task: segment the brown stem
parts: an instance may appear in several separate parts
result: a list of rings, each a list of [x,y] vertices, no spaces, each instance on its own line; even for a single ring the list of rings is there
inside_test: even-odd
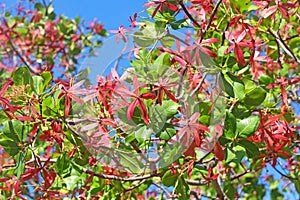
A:
[[[196,186],[200,186],[205,185],[209,183],[208,181],[198,180],[186,180],[186,183],[190,185]]]
[[[285,43],[283,39],[281,38],[280,34],[277,34],[274,30],[270,29],[269,30],[269,31],[275,39],[278,45],[280,45],[284,52],[291,57],[298,63],[300,63],[299,57],[298,59],[295,55]]]
[[[222,190],[219,184],[217,179],[216,179],[212,181],[212,185],[213,185],[217,193],[217,197],[221,199],[222,200],[228,199],[226,197],[226,196]]]
[[[202,32],[200,42],[201,43],[205,36],[207,32],[210,27],[214,17],[218,9],[218,8],[222,2],[222,0],[219,0],[213,10],[208,23],[204,31]]]
[[[191,15],[187,9],[182,1],[179,3],[182,8],[184,12],[187,16],[197,27],[201,28],[201,26],[193,17],[192,15],[191,17]]]
[[[94,172],[88,169],[83,169],[83,172],[96,176],[99,178],[113,180],[129,182],[143,180],[148,179],[154,177],[159,177],[163,175],[163,174],[156,173],[144,175],[129,177],[123,177],[115,175],[99,174],[101,173]]]
[[[247,170],[243,172],[243,173],[236,175],[232,177],[230,177],[230,180],[234,180],[237,179],[250,172],[250,170]]]

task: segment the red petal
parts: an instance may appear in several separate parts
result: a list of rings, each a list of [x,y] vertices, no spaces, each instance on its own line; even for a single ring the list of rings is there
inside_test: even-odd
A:
[[[138,100],[139,104],[141,108],[142,116],[145,123],[148,124],[149,122],[149,120],[147,110],[145,105],[142,100]]]
[[[166,7],[172,10],[173,11],[177,11],[178,10],[177,6],[174,5],[169,3],[165,3]]]
[[[3,96],[4,92],[5,93],[9,86],[10,86],[14,83],[13,82],[12,80],[7,80],[9,81],[6,81],[2,87],[0,92],[0,96]]]
[[[33,121],[33,118],[28,116],[20,116],[16,118],[19,120],[22,121]]]
[[[41,169],[39,168],[33,168],[35,169],[30,169],[22,175],[21,176],[20,181],[23,182],[29,180],[35,176]]]
[[[144,99],[152,99],[152,100],[156,98],[156,95],[152,93],[148,92],[144,93],[140,96],[140,97]]]
[[[286,106],[288,106],[288,99],[286,90],[284,86],[281,86],[281,90],[283,101]]]
[[[238,64],[245,66],[246,64],[243,53],[242,49],[239,45],[235,44],[234,53],[236,57]]]
[[[223,161],[225,159],[225,155],[223,150],[219,142],[217,141],[214,147],[214,152],[215,156],[219,161]]]
[[[278,6],[279,5],[276,5],[272,6],[262,11],[261,16],[265,18],[266,18],[273,14],[277,10]]]
[[[138,104],[138,100],[136,99],[132,102],[131,102],[128,108],[127,112],[127,116],[128,120],[130,120],[131,122],[132,118],[134,111],[135,108]]]

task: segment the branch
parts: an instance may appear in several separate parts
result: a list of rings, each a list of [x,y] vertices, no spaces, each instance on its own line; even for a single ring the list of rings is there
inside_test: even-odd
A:
[[[222,0],[219,0],[213,10],[208,23],[204,31],[202,32],[200,42],[201,43],[205,36],[207,32],[210,27],[214,17],[218,9],[218,8],[222,2]]]
[[[227,199],[226,196],[222,190],[217,180],[218,179],[216,179],[212,181],[212,185],[213,185],[217,193],[217,197],[221,199],[222,200]]]
[[[166,193],[167,197],[167,198],[171,198],[172,196],[173,195],[169,193],[165,188],[160,185],[156,183],[151,183],[163,191],[163,193]]]
[[[143,180],[139,183],[127,189],[125,189],[125,194],[127,192],[135,189],[142,185],[144,182],[145,184],[146,179]]]
[[[168,32],[166,36],[169,36],[175,39],[176,40],[180,41],[181,42],[187,46],[190,46],[190,44],[184,40],[180,38],[175,35],[174,35],[169,32]]]
[[[110,175],[97,173],[87,169],[83,169],[83,172],[96,176],[99,178],[112,180],[123,181],[127,182],[130,181],[135,181],[147,179],[158,176],[162,176],[162,174],[156,173],[144,175],[137,176],[131,177],[122,177],[114,175]]]
[[[237,179],[250,172],[250,170],[247,170],[242,173],[238,175],[236,175],[232,177],[230,177],[230,180],[234,180]]]
[[[200,88],[204,82],[207,75],[207,74],[205,71],[202,75],[202,79],[201,80],[195,89],[193,90],[189,96],[192,97]]]
[[[25,59],[19,52],[15,47],[11,41],[9,39],[9,42],[13,50],[20,59],[28,68],[33,74],[38,75],[39,73],[38,71],[34,69],[29,65]]]
[[[201,26],[193,17],[192,15],[191,17],[191,15],[187,9],[182,1],[179,3],[182,8],[184,12],[187,16],[197,27],[201,28]]]
[[[285,174],[284,174],[275,167],[273,165],[274,170],[282,176],[290,180],[299,180],[296,178],[292,177]]]
[[[209,181],[197,180],[185,180],[187,184],[195,186],[201,186],[205,185],[209,183]]]
[[[3,165],[2,168],[9,168],[16,167],[16,164],[6,164],[8,165]],[[33,163],[34,163],[37,161],[33,159],[28,161],[24,164],[27,165]],[[58,161],[55,159],[50,159],[49,163],[50,162],[51,163],[55,163]],[[40,159],[41,162],[45,162],[49,160],[47,159]]]
[[[299,57],[298,59],[295,55],[285,43],[283,39],[281,38],[280,34],[277,34],[274,30],[270,29],[269,30],[269,31],[275,39],[277,43],[281,46],[285,53],[291,57],[298,63],[300,64],[300,62]]]

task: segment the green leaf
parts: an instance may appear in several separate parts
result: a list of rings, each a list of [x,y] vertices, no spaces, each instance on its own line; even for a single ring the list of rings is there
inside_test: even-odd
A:
[[[162,102],[162,106],[164,110],[164,111],[166,114],[166,116],[168,119],[172,117],[178,112],[179,104],[171,100],[166,100]]]
[[[246,93],[244,101],[245,103],[246,104],[250,106],[259,106],[265,99],[267,94],[266,91],[260,88],[254,88],[256,89],[249,91],[251,92]]]
[[[40,76],[34,76],[32,77],[33,79],[34,90],[38,95],[39,93],[39,95],[43,93],[43,85],[44,81],[42,77]]]
[[[248,157],[252,158],[256,157],[260,155],[260,153],[259,149],[254,143],[247,140],[241,140],[237,143],[239,144],[245,148],[246,150],[246,154],[247,152]]]
[[[14,84],[18,86],[23,85],[31,85],[32,87],[32,81],[33,83],[32,77],[28,68],[24,66],[23,67],[19,67],[13,74],[13,78],[12,78],[14,82]]]
[[[175,43],[175,39],[169,36],[167,36],[163,37],[160,41],[162,43],[163,47],[167,48],[171,48],[174,44]]]
[[[159,135],[159,138],[167,141],[176,134],[176,130],[173,128],[175,127],[170,124],[166,124],[166,125],[163,130]]]
[[[252,5],[252,1],[250,0],[230,0],[230,2],[231,6],[236,8],[240,10],[243,14],[244,11],[252,11],[250,10],[255,9],[250,5]]]
[[[277,187],[276,189],[272,189],[271,192],[271,199],[274,200],[280,200],[284,199],[284,197],[279,191]]]
[[[152,38],[147,36],[141,32],[135,32],[133,36],[134,40],[134,41],[138,46],[143,47],[148,47],[153,44],[154,44],[155,40],[155,39]]]
[[[150,139],[151,135],[153,132],[153,130],[152,129],[148,129],[147,126],[143,126],[136,131],[135,132],[135,136],[138,142],[143,142],[148,139]]]
[[[227,130],[224,134],[226,138],[231,139],[235,138],[234,137],[234,133],[236,132],[236,119],[234,115],[232,113],[226,112],[225,125],[225,129]]]
[[[216,65],[212,59],[209,55],[205,53],[200,50],[199,51],[199,57],[202,65],[209,68]]]
[[[14,170],[14,172],[16,175],[18,180],[19,180],[21,175],[24,173],[25,169],[26,159],[24,158],[26,158],[21,151],[18,155],[18,157],[16,161],[16,166]]]
[[[70,172],[70,160],[66,152],[64,152],[57,160],[55,164],[55,168],[57,169],[58,174],[62,176]]]
[[[178,179],[179,175],[178,173],[174,175],[172,175],[170,170],[168,170],[164,175],[162,178],[162,182],[165,186],[170,187],[170,186],[174,186],[175,184]]]
[[[225,91],[229,96],[233,98],[235,97],[234,92],[232,85],[227,81],[229,80],[226,80],[225,75],[222,73],[221,72],[220,79],[221,77],[220,81],[220,85],[223,91]]]
[[[24,127],[22,122],[18,120],[12,119],[14,120],[8,121],[7,121],[4,123],[3,132],[6,136],[14,141],[18,142],[23,141],[24,143],[26,139],[26,135],[24,134],[23,133],[23,129]]]
[[[159,76],[161,76],[167,71],[171,64],[170,57],[171,56],[167,53],[165,53],[161,54],[158,58],[157,57],[153,64],[152,67],[153,70],[157,72]]]
[[[53,78],[51,73],[49,72],[43,72],[41,75],[44,81],[43,82],[43,90],[42,88],[43,91],[47,88],[50,83],[52,79]]]
[[[8,155],[13,156],[14,156],[20,152],[20,147],[19,149],[18,143],[11,140],[4,140],[0,141],[0,146],[2,146]]]
[[[260,117],[258,116],[251,116],[247,118],[242,120],[238,121],[237,126],[237,133],[239,137],[243,138],[247,138],[251,136],[251,135],[255,133],[255,132],[258,128],[260,121]]]
[[[298,180],[294,180],[294,182],[295,188],[298,193],[299,195],[300,193],[300,181]]]
[[[189,187],[186,182],[184,178],[183,177],[182,175],[178,180],[178,183],[176,189],[175,187],[176,195],[177,193],[179,197],[177,198],[180,200],[185,200],[189,199],[190,195],[189,194]]]
[[[135,155],[131,152],[120,151],[116,151],[116,153],[118,156],[120,160],[121,165],[127,168],[133,173],[139,174],[140,173],[143,171],[144,171],[142,162],[137,158],[139,157]]]
[[[224,192],[226,195],[230,200],[233,199],[234,199],[236,193],[236,189],[235,188],[231,182],[232,181],[227,181],[225,184],[224,188]]]
[[[235,96],[235,98],[237,98],[241,100],[242,99],[245,97],[245,87],[243,81],[239,79],[232,75],[228,74],[228,75],[233,82],[232,83],[233,89]]]
[[[171,22],[170,24],[172,28],[172,29],[177,30],[185,27],[189,27],[190,25],[190,19],[188,18],[184,18],[186,19],[177,20],[179,21]]]

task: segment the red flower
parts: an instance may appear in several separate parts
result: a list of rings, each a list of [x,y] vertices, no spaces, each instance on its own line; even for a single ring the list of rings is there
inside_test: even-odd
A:
[[[5,82],[0,91],[0,104],[3,110],[11,120],[12,118],[12,116],[11,115],[7,113],[6,108],[8,108],[10,112],[14,113],[15,109],[10,103],[8,99],[4,97],[4,93],[6,92],[10,85],[11,86],[13,83],[13,81],[9,80]]]
[[[282,96],[284,104],[287,106],[288,106],[288,100],[287,93],[285,88],[286,86],[295,84],[299,82],[300,82],[300,78],[299,77],[297,78],[292,78],[288,80],[286,80],[286,77],[279,78],[278,76],[277,81],[279,82],[272,84],[271,84],[266,87],[267,89],[271,89],[276,87],[280,87],[281,89]]]
[[[176,6],[172,4],[167,2],[167,0],[158,0],[160,1],[155,1],[144,4],[144,7],[156,6],[157,4],[157,6],[152,15],[152,18],[156,15],[158,11],[164,12],[164,7],[165,7],[173,11],[177,11],[178,10],[177,6]]]
[[[72,83],[65,82],[61,82],[61,83],[59,86],[61,90],[61,92],[58,97],[59,98],[61,98],[63,95],[65,98],[65,117],[68,117],[69,112],[71,104],[71,99],[72,99],[80,104],[82,104],[82,100],[75,94],[83,94],[83,90],[79,89],[78,89],[84,82],[84,80],[83,80],[73,85],[72,84]]]
[[[128,17],[130,18],[131,25],[130,26],[134,28],[136,28],[136,24],[137,22],[136,21],[137,17],[137,13],[135,13],[132,19],[132,17]]]
[[[134,99],[129,105],[127,112],[127,118],[130,120],[132,120],[134,110],[138,105],[140,108],[142,113],[142,117],[145,123],[148,124],[149,122],[149,120],[146,107],[144,103],[143,104],[143,99],[155,99],[156,97],[156,95],[149,92],[148,92],[141,94],[139,92],[139,87],[138,83],[137,76],[134,76],[133,81],[134,93],[128,90],[127,88],[123,87],[117,87],[115,91],[117,95],[118,95],[125,99],[128,98],[132,98]]]
[[[89,29],[93,32],[97,33],[97,34],[102,32],[103,28],[103,25],[99,23],[98,24],[95,18],[93,22],[89,22],[90,27],[89,25],[88,29]]]
[[[195,55],[195,61],[197,65],[200,65],[200,57],[199,57],[202,52],[210,56],[211,57],[216,58],[217,56],[214,52],[204,46],[209,44],[219,42],[219,39],[215,38],[208,39],[201,42],[200,43],[201,39],[200,37],[198,38],[197,39],[195,45],[188,46],[183,52],[192,51],[193,51],[193,55]]]
[[[243,52],[242,47],[248,47],[251,49],[253,49],[253,44],[250,42],[245,40],[246,35],[246,31],[244,31],[240,33],[237,32],[233,33],[233,34],[226,31],[225,35],[228,40],[233,44],[226,49],[225,54],[229,53],[232,49],[234,49],[234,53],[237,60],[238,64],[245,66],[246,64]]]
[[[160,105],[162,104],[163,92],[172,100],[175,102],[177,102],[177,100],[174,94],[173,94],[167,89],[178,85],[178,82],[173,82],[169,83],[169,77],[168,77],[165,79],[164,79],[161,77],[159,77],[158,81],[159,82],[154,84],[158,87],[155,87],[153,90],[153,91],[158,90],[158,102]]]
[[[132,32],[132,30],[130,29],[124,29],[124,26],[120,26],[118,30],[109,30],[109,32],[113,33],[117,33],[116,37],[116,41],[118,44],[119,40],[119,37],[121,37],[124,42],[125,42],[126,44],[127,40],[124,34],[124,33],[128,32]]]

